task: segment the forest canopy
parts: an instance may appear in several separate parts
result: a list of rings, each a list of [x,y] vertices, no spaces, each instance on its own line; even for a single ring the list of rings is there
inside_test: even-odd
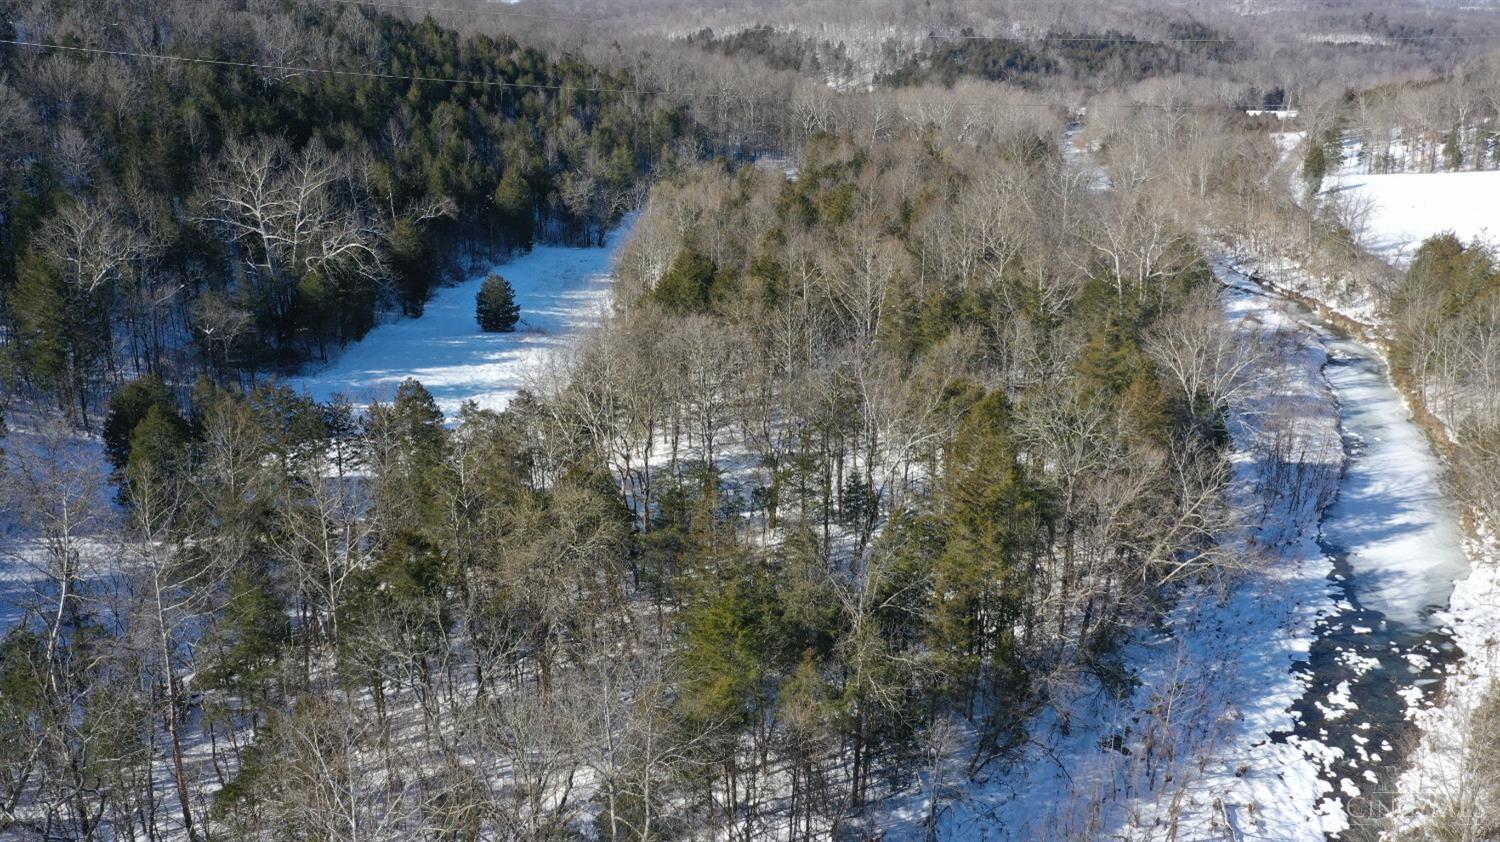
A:
[[[1027,838],[1289,835],[1265,792],[1318,799],[1295,822],[1374,813],[1397,767],[1327,736],[1405,757],[1402,713],[1331,703],[1388,691],[1390,671],[1355,675],[1349,649],[1289,671],[1285,656],[1361,636],[1367,608],[1337,595],[1317,535],[1357,461],[1378,443],[1344,420],[1406,423],[1399,445],[1425,454],[1416,424],[1445,437],[1454,497],[1479,519],[1500,508],[1500,264],[1495,247],[1442,234],[1394,268],[1369,255],[1344,179],[1356,171],[1481,177],[1500,160],[1496,60],[1465,64],[1443,79],[1320,89],[1289,61],[1433,63],[1470,12],[1362,17],[1335,7],[1272,20],[1216,9],[1088,8],[872,0],[857,21],[832,0],[743,4],[449,1],[447,8],[323,0],[1,0],[0,96],[0,836],[33,839],[607,840],[944,838],[974,829]],[[1425,670],[1461,681],[1441,637],[1392,626],[1388,658],[1415,699]],[[1386,344],[1334,335],[1295,302],[1303,293]],[[1268,731],[1299,707],[1324,713],[1322,733]],[[1493,699],[1477,709],[1478,763],[1493,755]],[[1353,394],[1338,375],[1370,376],[1380,395]],[[1372,482],[1402,518],[1419,507]],[[1359,38],[1412,38],[1383,54]],[[383,320],[427,319],[373,334]]]
[[[459,258],[527,249],[536,240],[597,241],[633,202],[640,178],[670,161],[691,128],[679,114],[637,94],[607,93],[635,87],[628,74],[601,72],[568,57],[550,58],[504,37],[458,35],[427,20],[416,24],[350,6],[275,2],[236,3],[211,10],[201,4],[154,4],[144,16],[136,5],[40,3],[9,19],[39,40],[131,51],[149,37],[151,51],[230,64],[194,64],[10,47],[0,50],[0,181],[0,323],[9,334],[4,371],[13,382],[51,397],[83,423],[99,413],[103,394],[137,373],[189,381],[200,372],[224,379],[317,357],[361,336],[389,310],[418,315],[434,287],[464,272]],[[287,66],[349,69],[347,75],[278,70]]]

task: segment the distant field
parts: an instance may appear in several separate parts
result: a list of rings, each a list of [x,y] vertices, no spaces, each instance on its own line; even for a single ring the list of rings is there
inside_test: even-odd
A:
[[[1343,175],[1333,181],[1327,192],[1341,194],[1366,207],[1361,235],[1366,246],[1394,263],[1404,264],[1422,241],[1431,236],[1451,231],[1467,242],[1476,238],[1494,242],[1500,241],[1500,171],[1475,172]]]

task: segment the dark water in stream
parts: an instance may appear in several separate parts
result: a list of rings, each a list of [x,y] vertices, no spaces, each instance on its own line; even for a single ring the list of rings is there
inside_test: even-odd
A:
[[[1301,741],[1314,741],[1337,751],[1322,764],[1323,776],[1334,788],[1349,817],[1351,829],[1337,838],[1360,839],[1378,833],[1408,752],[1419,733],[1407,717],[1408,701],[1414,689],[1428,702],[1441,685],[1444,668],[1458,655],[1449,634],[1430,618],[1438,605],[1427,611],[1427,621],[1413,625],[1387,619],[1381,611],[1361,606],[1348,554],[1338,546],[1322,541],[1318,542],[1337,566],[1330,579],[1339,595],[1340,609],[1320,621],[1308,661],[1294,669],[1306,684],[1306,694],[1292,706],[1299,724],[1293,735]],[[1349,706],[1329,703],[1330,698],[1346,700]],[[1352,782],[1357,790],[1345,790],[1344,780]],[[1285,742],[1287,733],[1272,736]]]

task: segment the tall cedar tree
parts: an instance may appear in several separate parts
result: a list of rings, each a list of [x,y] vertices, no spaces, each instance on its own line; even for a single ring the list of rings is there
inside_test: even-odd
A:
[[[516,301],[514,288],[507,280],[497,274],[491,273],[483,283],[476,297],[476,318],[481,329],[486,332],[513,332],[520,318],[520,308]]]

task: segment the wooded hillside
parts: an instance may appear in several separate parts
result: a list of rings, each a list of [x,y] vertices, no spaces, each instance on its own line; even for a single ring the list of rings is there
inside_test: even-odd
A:
[[[662,166],[689,129],[682,118],[636,92],[628,74],[602,73],[571,59],[552,60],[507,38],[461,37],[427,22],[413,24],[356,7],[281,2],[73,4],[60,0],[17,8],[5,25],[33,41],[81,49],[172,55],[167,61],[108,53],[9,46],[0,51],[0,172],[0,324],[9,336],[3,370],[10,380],[52,398],[84,425],[96,419],[107,392],[138,373],[187,384],[201,372],[226,380],[326,355],[364,333],[386,312],[417,314],[435,285],[454,278],[464,259],[527,248],[536,239],[595,240],[635,202],[639,177]],[[343,72],[300,73],[305,66]]]

